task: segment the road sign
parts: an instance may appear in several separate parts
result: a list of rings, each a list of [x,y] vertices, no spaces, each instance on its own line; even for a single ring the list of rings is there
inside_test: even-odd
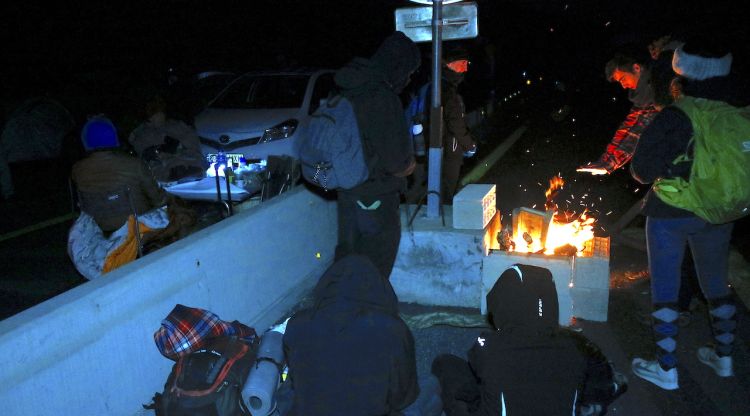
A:
[[[442,5],[442,40],[449,40],[473,38],[478,35],[477,14],[477,4],[473,2]],[[415,7],[395,9],[396,30],[403,32],[415,42],[430,42],[432,38],[432,25],[433,7]]]

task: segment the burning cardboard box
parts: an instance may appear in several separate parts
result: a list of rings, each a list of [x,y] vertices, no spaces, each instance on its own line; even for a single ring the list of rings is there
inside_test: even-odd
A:
[[[497,232],[500,226],[488,227],[485,239],[486,249],[482,269],[481,312],[486,315],[486,295],[492,288],[503,271],[515,264],[520,263],[547,268],[552,272],[558,294],[561,325],[569,325],[574,317],[597,321],[607,321],[609,281],[609,238],[594,237],[593,229],[594,219],[585,211],[577,215],[569,213],[558,213],[552,200],[556,192],[562,188],[564,181],[557,176],[550,181],[550,188],[546,191],[547,200],[545,212],[524,207],[515,209],[513,213],[512,229],[506,228]]]

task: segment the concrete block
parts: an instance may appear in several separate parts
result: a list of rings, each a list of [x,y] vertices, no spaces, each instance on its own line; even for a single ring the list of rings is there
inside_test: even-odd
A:
[[[419,214],[408,228],[408,218],[402,217],[403,230],[398,253],[390,278],[391,283],[400,301],[428,305],[455,306],[476,308],[479,302],[480,292],[480,272],[483,254],[484,230],[457,230],[451,227],[451,206],[445,206],[446,225],[443,226],[441,218],[428,219]],[[409,212],[413,212],[414,206],[411,206]],[[423,206],[421,213],[425,211]]]
[[[573,280],[576,287],[582,287],[594,289],[603,289],[607,290],[609,287],[609,262],[608,258],[596,257],[577,257],[575,261],[575,275]]]
[[[492,288],[502,272],[516,263],[532,265],[549,269],[552,274],[558,296],[559,306],[559,324],[569,326],[572,316],[593,321],[606,321],[608,310],[609,282],[609,239],[596,237],[588,248],[583,252],[583,256],[555,256],[492,250],[483,258],[482,266],[480,310],[483,314],[487,314],[486,295]]]
[[[609,289],[594,289],[575,286],[569,290],[573,305],[574,316],[587,320],[603,322],[607,321],[608,317]]]
[[[568,287],[571,281],[571,256],[548,256],[524,253],[510,253],[503,251],[494,251],[484,257],[482,264],[481,281],[482,285],[481,290],[480,308],[482,314],[487,314],[486,296],[503,272],[514,264],[527,264],[547,268],[551,272],[558,296],[559,310],[559,325],[569,325],[573,316],[573,304]]]
[[[480,230],[484,229],[496,213],[496,185],[492,184],[469,184],[462,189],[453,199],[453,205],[452,209],[453,217],[453,227],[457,229],[469,229]]]

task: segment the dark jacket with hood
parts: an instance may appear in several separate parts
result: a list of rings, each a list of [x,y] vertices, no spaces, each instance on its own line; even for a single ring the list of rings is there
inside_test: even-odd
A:
[[[580,403],[586,376],[587,358],[584,352],[585,339],[569,330],[560,328],[558,324],[559,315],[557,297],[549,270],[527,265],[516,265],[503,273],[487,296],[487,307],[497,331],[483,332],[469,352],[469,364],[479,380],[481,400],[479,412],[472,414],[491,415],[571,415]]]
[[[443,113],[444,124],[442,142],[444,154],[455,153],[457,158],[462,159],[463,153],[473,148],[475,143],[471,135],[465,119],[465,107],[463,99],[458,91],[459,84],[463,81],[464,75],[453,71],[444,66],[442,72],[442,85],[444,108],[444,115]]]
[[[401,32],[395,32],[380,47],[370,59],[356,58],[336,73],[335,82],[341,90],[342,94],[352,102],[357,118],[358,125],[371,161],[370,166],[370,180],[350,191],[359,195],[377,195],[405,189],[405,181],[403,177],[410,167],[413,168],[414,158],[409,129],[403,115],[403,105],[398,95],[409,82],[411,74],[420,66],[420,55],[418,47]]]
[[[688,116],[676,106],[668,106],[661,111],[642,134],[634,153],[630,168],[633,178],[644,184],[652,183],[660,177],[676,177],[689,178],[692,163],[686,162],[675,165],[673,161],[681,154],[685,154],[693,134],[692,124]],[[683,81],[683,95],[721,101],[737,107],[750,105],[750,98],[742,92],[747,90],[739,82],[730,76],[708,78],[702,81],[688,80]],[[656,218],[674,218],[695,216],[692,212],[671,206],[663,202],[650,190],[646,198],[642,213]]]
[[[294,401],[290,415],[319,416],[367,416],[397,415],[417,398],[419,391],[417,381],[414,342],[410,330],[398,315],[396,296],[388,280],[382,278],[370,260],[364,256],[350,255],[334,263],[321,278],[314,290],[314,306],[296,313],[289,321],[284,338],[285,350],[294,392]]]

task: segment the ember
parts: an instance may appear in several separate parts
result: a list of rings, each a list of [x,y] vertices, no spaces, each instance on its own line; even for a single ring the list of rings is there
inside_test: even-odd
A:
[[[501,247],[508,251],[535,253],[543,253],[549,255],[576,255],[581,256],[584,250],[594,237],[593,229],[595,221],[585,209],[581,214],[565,211],[560,211],[558,205],[554,202],[555,196],[559,194],[563,187],[565,181],[559,176],[554,176],[550,181],[550,185],[545,193],[546,199],[544,212],[526,208],[519,208],[513,211],[513,227],[512,232],[504,230],[505,236],[498,236]],[[507,236],[510,232],[512,236],[509,243]]]

